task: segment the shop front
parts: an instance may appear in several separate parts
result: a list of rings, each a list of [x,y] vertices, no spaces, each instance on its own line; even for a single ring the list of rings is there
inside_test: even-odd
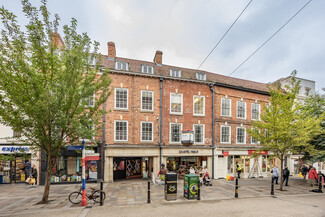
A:
[[[0,184],[19,183],[24,183],[28,176],[29,176],[31,164],[31,151],[29,146],[6,145],[0,145]]]
[[[275,165],[280,166],[278,162],[281,162],[270,153],[266,151],[258,152],[260,153],[255,153],[256,150],[241,149],[237,148],[229,149],[223,149],[217,148],[216,151],[215,164],[216,178],[226,178],[228,174],[229,176],[235,176],[237,171],[237,164],[240,164],[242,171],[241,177],[245,178],[258,177],[265,177],[270,176],[270,172]],[[285,159],[285,167],[287,161]]]
[[[105,170],[105,176],[104,180],[107,182],[117,181],[119,180],[139,178],[144,179],[154,179],[154,174],[158,173],[159,165],[159,146],[126,146],[112,145],[110,146],[106,146],[105,151],[106,151]]]
[[[64,183],[80,183],[82,180],[82,155],[81,151],[78,151],[63,149],[58,159],[57,158],[56,166],[53,170],[52,175],[50,181],[55,184]],[[100,164],[100,160],[96,161],[95,159],[90,161],[86,161],[85,168],[85,176],[86,182],[96,182],[100,176],[98,168]],[[42,157],[41,166],[41,184],[44,185],[45,183],[47,163],[46,159]],[[95,153],[97,147],[87,147],[86,153]],[[52,163],[55,164],[54,158]]]
[[[197,147],[173,146],[164,146],[162,152],[162,157],[168,171],[177,173],[179,178],[183,178],[187,174],[188,174],[191,167],[195,169],[198,174],[203,167],[207,167],[211,177],[212,165],[212,151],[211,147],[195,146]]]

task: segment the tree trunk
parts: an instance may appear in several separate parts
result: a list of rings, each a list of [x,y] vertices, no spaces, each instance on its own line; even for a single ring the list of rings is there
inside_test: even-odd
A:
[[[283,175],[283,155],[280,156],[281,160],[280,158],[281,162],[280,168],[281,166],[280,175],[280,181],[279,179],[280,185],[280,191],[283,191],[283,181],[282,183]]]
[[[52,170],[51,163],[51,152],[49,152],[47,156],[47,169],[45,185],[42,199],[42,204],[44,204],[48,203],[48,200],[50,188],[50,182]]]

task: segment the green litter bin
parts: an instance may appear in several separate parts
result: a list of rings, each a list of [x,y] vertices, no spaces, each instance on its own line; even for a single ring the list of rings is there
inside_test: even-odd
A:
[[[184,197],[188,199],[196,199],[198,198],[199,176],[191,174],[189,174],[184,176]]]

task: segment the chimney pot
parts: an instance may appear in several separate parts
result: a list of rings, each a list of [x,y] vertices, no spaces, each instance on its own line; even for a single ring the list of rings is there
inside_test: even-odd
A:
[[[154,63],[159,64],[161,65],[162,63],[162,58],[163,52],[158,50],[157,49],[154,59]]]
[[[108,57],[113,58],[117,57],[116,56],[116,54],[115,43],[113,42],[109,42],[107,43],[108,49]]]

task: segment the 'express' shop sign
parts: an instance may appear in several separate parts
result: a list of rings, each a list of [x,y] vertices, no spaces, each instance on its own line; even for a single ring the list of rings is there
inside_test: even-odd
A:
[[[20,152],[23,153],[31,153],[31,151],[29,147],[27,146],[0,146],[0,154],[5,154],[20,153]]]

